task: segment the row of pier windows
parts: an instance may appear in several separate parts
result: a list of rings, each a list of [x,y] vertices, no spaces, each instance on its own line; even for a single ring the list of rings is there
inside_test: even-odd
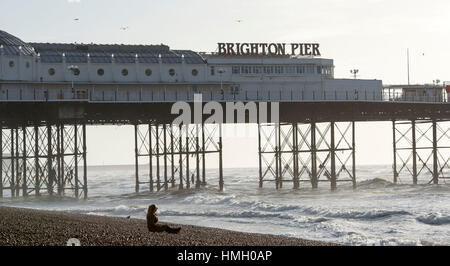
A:
[[[56,72],[55,68],[50,68],[48,69],[48,73],[50,76],[54,76],[56,73]],[[101,68],[100,67],[97,71],[97,75],[99,76],[103,76],[105,74],[105,70]],[[146,69],[144,73],[145,73],[146,76],[151,76],[153,72],[152,71],[151,69]],[[176,73],[175,69],[170,69],[168,72],[170,76],[174,76],[177,74]],[[122,76],[128,76],[129,72],[126,68],[121,71]],[[191,73],[193,77],[194,76],[198,76],[199,72],[197,69],[193,69]],[[77,76],[81,75],[80,74],[80,70],[79,69],[75,69],[74,71],[74,75]]]
[[[275,74],[279,75],[284,74],[315,74],[332,75],[333,71],[333,66],[319,66],[311,64],[307,64],[305,65],[286,65],[264,66],[250,65],[232,66],[232,74]]]

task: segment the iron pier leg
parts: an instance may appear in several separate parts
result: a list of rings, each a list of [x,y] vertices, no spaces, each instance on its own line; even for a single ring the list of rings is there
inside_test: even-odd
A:
[[[149,173],[150,191],[153,192],[154,190],[153,170],[153,147],[152,143],[153,133],[153,129],[152,124],[150,124],[148,125],[149,135]]]
[[[417,169],[417,157],[416,138],[416,121],[414,120],[411,121],[412,131],[412,151],[413,173],[413,184],[416,185],[417,185],[418,178]]]
[[[397,163],[397,147],[396,130],[396,124],[395,120],[392,121],[393,127],[393,162],[394,180],[394,184],[397,184],[398,180]]]
[[[189,131],[189,124],[187,124],[186,127],[186,188],[189,189],[190,187],[190,166],[189,162],[190,158],[190,148]]]
[[[355,125],[355,121],[352,121],[352,181],[354,190],[357,186],[356,177],[356,137],[355,133],[356,133]]]
[[[298,159],[298,125],[297,123],[293,123],[293,148],[293,164],[294,176],[293,174],[294,189],[299,189],[300,185],[299,182]]]
[[[200,151],[199,134],[200,134],[199,129],[199,124],[196,124],[196,187],[197,189],[201,187],[200,172]]]
[[[259,122],[258,125],[258,145],[259,163],[259,188],[263,188],[263,184],[262,167],[262,152],[261,143],[261,126]]]
[[[223,145],[222,128],[222,124],[219,124],[219,183],[220,191],[223,191],[224,189],[223,169]]]
[[[183,148],[182,139],[183,141],[182,134],[182,126],[180,123],[179,128],[179,178],[180,180],[179,189],[182,190],[184,189],[183,180]]]
[[[175,159],[174,138],[175,140],[174,135],[173,125],[170,124],[170,135],[171,141],[170,139],[171,147],[171,187],[174,188],[175,186]]]
[[[3,163],[3,128],[4,127],[0,126],[0,198],[3,198]]]
[[[205,126],[202,122],[202,184],[200,185],[205,186],[206,186],[206,158],[205,145],[206,142],[205,137]]]
[[[167,153],[167,128],[166,124],[163,124],[163,142],[164,148],[163,146],[164,158],[163,156],[164,164],[164,190],[167,191],[168,189],[168,171],[167,166],[168,168]]]
[[[312,121],[311,126],[311,180],[313,190],[318,188],[317,166],[317,158],[316,139],[316,123]]]
[[[278,149],[279,151],[278,143],[279,133],[277,125],[275,123],[274,127],[275,133],[275,183],[277,191],[279,188],[279,170],[280,172],[279,165],[279,154]]]
[[[139,162],[138,143],[138,127],[137,123],[134,127],[135,131],[135,137],[134,135],[135,141],[135,192],[138,193],[139,193],[140,188],[139,175]]]
[[[157,191],[159,192],[161,189],[160,171],[160,147],[159,124],[158,124],[154,127],[156,127],[156,154],[157,164],[156,168],[157,182]]]
[[[336,155],[335,136],[335,122],[331,122],[331,145],[330,143],[331,149],[331,189],[336,191],[337,187],[336,166]]]
[[[61,127],[60,125],[56,125],[56,136],[57,134],[56,143],[56,151],[57,171],[57,190],[58,196],[61,196],[62,195],[62,191],[61,172],[61,153],[62,155],[61,148]]]
[[[282,139],[281,123],[278,123],[278,160],[279,174],[278,172],[279,180],[279,187],[280,189],[283,188],[283,170],[284,166],[282,164]]]
[[[20,195],[20,180],[21,172],[20,174],[19,151],[19,131],[18,126],[15,130],[15,136],[16,141],[15,146],[15,155],[16,171],[15,175],[16,179],[15,185],[16,191],[16,197],[19,197]]]
[[[35,126],[34,128],[35,140],[34,146],[35,145],[34,149],[35,169],[35,195],[39,197],[40,195],[40,191],[41,181],[40,183],[41,170],[39,160],[39,130],[38,126]]]
[[[60,141],[61,149],[60,147],[61,155],[60,154],[61,162],[61,192],[63,195],[65,194],[66,184],[65,162],[65,156],[66,158],[65,149],[65,136],[64,132],[65,126],[63,125],[61,125],[61,143]]]
[[[434,120],[432,121],[433,139],[433,184],[438,184],[439,175],[438,168],[438,159],[437,140],[437,124],[436,120]]]
[[[26,139],[27,129],[24,125],[22,128],[23,147],[22,162],[22,172],[23,170],[22,177],[22,193],[24,197],[27,197],[28,195],[27,180],[27,154]]]
[[[84,181],[83,186],[84,198],[87,199],[88,195],[88,191],[87,172],[87,152],[86,133],[86,124],[83,124],[82,128],[83,136],[83,183]]]
[[[78,200],[79,196],[79,185],[78,166],[79,157],[78,159],[79,152],[79,149],[78,144],[79,146],[78,139],[78,126],[76,123],[74,126],[74,169],[75,187],[75,196]]]
[[[11,193],[12,197],[15,197],[15,158],[14,160],[15,156],[14,137],[14,129],[11,129],[10,132],[11,136],[10,134],[11,144],[10,142],[11,148],[11,157],[10,161],[11,165],[11,178],[10,185]]]
[[[47,125],[47,178],[48,184],[47,189],[50,196],[54,195],[53,194],[53,189],[55,174],[53,167],[52,156],[52,130],[51,125]]]

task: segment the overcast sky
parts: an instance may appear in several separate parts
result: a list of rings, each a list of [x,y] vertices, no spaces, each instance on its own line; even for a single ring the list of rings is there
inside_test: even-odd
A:
[[[449,66],[450,60],[450,0],[421,1],[411,0],[319,0],[309,1],[287,0],[270,1],[264,0],[166,0],[162,1],[142,0],[38,0],[30,1],[0,0],[1,11],[0,28],[28,42],[56,42],[150,44],[164,43],[175,49],[186,49],[209,52],[216,51],[218,42],[320,42],[322,57],[335,59],[335,78],[351,78],[350,69],[356,68],[360,70],[359,78],[382,79],[384,84],[407,83],[406,50],[410,49],[411,83],[432,83],[434,79],[450,80]],[[90,164],[115,163],[133,163],[133,130],[129,127],[115,128],[89,128],[89,160]],[[390,123],[358,124],[358,163],[392,163]],[[256,139],[228,138],[225,142],[225,162],[228,167],[257,165]],[[233,153],[234,148],[250,151],[248,155],[237,158]],[[120,29],[128,26],[127,30]]]

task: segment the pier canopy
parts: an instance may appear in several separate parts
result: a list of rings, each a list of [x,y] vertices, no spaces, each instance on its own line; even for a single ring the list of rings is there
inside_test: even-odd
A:
[[[30,56],[36,55],[35,54],[33,47],[23,41],[15,36],[12,35],[4,31],[0,31],[0,54],[10,56],[17,56],[21,55]]]
[[[169,46],[163,45],[135,45],[113,44],[75,44],[43,43],[29,43],[40,56],[41,62],[48,63],[62,63],[64,61],[68,63],[87,63],[88,59],[92,63],[110,63],[114,62],[119,63],[159,63],[159,59],[163,63],[173,64],[182,63],[183,59],[188,64],[200,64],[204,63],[203,58],[197,53],[187,50],[170,50]]]

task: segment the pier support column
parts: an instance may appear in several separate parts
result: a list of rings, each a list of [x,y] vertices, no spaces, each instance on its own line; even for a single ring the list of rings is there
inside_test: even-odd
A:
[[[396,128],[396,121],[394,120],[392,121],[393,129],[393,156],[393,180],[394,184],[396,184],[398,183],[398,179],[397,162],[397,147]]]
[[[435,119],[431,120],[413,120],[409,121],[393,122],[394,154],[394,182],[408,183],[408,177],[412,179],[412,183],[414,184],[423,183],[421,184],[429,183],[438,184],[440,179],[445,180],[450,173],[450,168],[449,164],[450,156],[450,121],[438,120]]]
[[[331,122],[331,135],[330,146],[331,162],[331,175],[330,179],[331,187],[332,190],[336,190],[337,188],[336,166],[336,154],[335,135],[335,123],[333,122]]]
[[[219,149],[219,187],[220,191],[222,191],[224,190],[224,186],[223,169],[223,147],[222,124],[219,124],[219,143],[218,141]]]
[[[170,181],[171,185],[171,189],[175,187],[175,155],[176,151],[175,150],[175,146],[174,127],[173,125],[169,125],[170,129],[170,152],[171,170],[171,177]]]
[[[262,155],[263,157],[262,151],[261,134],[261,125],[262,124],[258,123],[258,150],[259,172],[259,188],[263,188],[263,181],[262,164]]]
[[[202,153],[202,182],[201,184],[202,186],[206,186],[207,182],[206,184],[206,148],[205,129],[205,124],[203,123],[201,124],[202,140],[202,149],[201,147]]]
[[[318,188],[318,184],[317,157],[316,135],[316,123],[312,121],[311,126],[311,182],[313,190]]]
[[[432,142],[433,164],[433,184],[438,184],[439,182],[439,174],[438,165],[439,161],[438,154],[438,148],[437,141],[438,143],[437,136],[437,124],[436,120],[432,120],[432,134],[433,138]]]
[[[300,185],[299,182],[299,171],[298,166],[299,162],[298,153],[298,124],[296,123],[294,123],[292,127],[293,127],[293,134],[292,132],[293,141],[292,139],[293,145],[293,188],[295,189],[299,189]]]
[[[135,192],[138,193],[139,193],[140,186],[139,175],[139,161],[138,142],[138,126],[136,125],[134,126],[135,132],[134,136],[135,144]]]
[[[413,174],[412,172],[413,180],[413,184],[416,185],[417,185],[418,180],[416,179],[418,178],[417,171],[417,148],[416,129],[416,121],[414,120],[411,121],[412,129],[412,164],[413,162],[412,168]]]
[[[354,120],[352,123],[352,178],[353,188],[355,188],[357,187],[356,174],[356,134],[355,136],[356,130],[356,126]]]
[[[0,198],[3,198],[3,191],[4,187],[3,180],[3,127],[4,126],[0,125]]]
[[[80,164],[80,158],[84,158],[80,152],[83,141],[79,139],[84,135],[78,133],[78,126],[66,125],[54,125],[48,124],[45,126],[17,126],[12,129],[2,130],[0,139],[1,153],[0,173],[1,179],[1,187],[0,191],[4,196],[6,187],[10,190],[9,196],[13,197],[40,196],[45,189],[49,196],[56,195],[60,196],[65,195],[69,196],[80,197],[79,185],[87,183],[87,177],[84,183],[79,181],[78,176],[78,168]],[[87,192],[87,184],[84,191],[85,195]],[[10,156],[5,156],[6,151]],[[86,168],[86,163],[82,166]]]
[[[154,192],[154,179],[156,171],[156,191],[168,191],[169,188],[188,189],[193,185],[198,189],[207,182],[206,171],[206,161],[209,154],[217,153],[221,152],[219,137],[215,135],[219,126],[215,125],[182,125],[160,124],[135,125],[135,146],[136,164],[135,168],[136,172],[136,187],[149,184],[149,190]],[[139,179],[140,170],[139,162],[144,159],[149,163],[149,182],[145,182]],[[163,165],[163,172],[161,177],[161,161]],[[192,170],[192,160],[195,160],[194,166]],[[220,170],[219,179],[221,178],[222,169]],[[208,128],[213,128],[213,132],[209,131]],[[156,167],[152,166],[156,160]],[[139,187],[135,190],[139,192]]]
[[[330,182],[332,191],[337,188],[337,182],[352,182],[353,187],[356,187],[355,128],[355,122],[327,122],[320,123],[312,122],[309,124],[300,124],[296,123],[284,124],[270,124],[258,125],[258,145],[259,161],[260,165],[259,170],[259,186],[262,187],[264,182],[275,181],[275,185],[276,189],[282,189],[283,181],[289,180],[293,182],[293,189],[299,189],[301,181],[310,183],[313,189],[317,189],[320,177],[324,181]],[[270,177],[274,177],[273,181]]]
[[[168,158],[167,139],[167,125],[165,124],[163,124],[163,154],[164,172],[164,190],[167,191],[168,189]]]
[[[155,126],[156,130],[155,134],[156,150],[156,165],[157,191],[159,192],[161,189],[161,185],[160,168],[160,136],[161,138],[159,131],[160,133],[159,127],[160,127],[157,123]]]
[[[199,128],[199,124],[196,124],[195,127],[195,149],[196,167],[196,187],[198,190],[201,186],[200,173],[200,152],[201,154],[200,147],[200,138],[199,133],[200,135]]]
[[[153,128],[151,123],[149,123],[148,126],[148,147],[149,154],[148,152],[149,166],[149,188],[150,192],[153,192],[154,190],[154,186],[153,167],[153,155],[154,151],[153,146]]]

